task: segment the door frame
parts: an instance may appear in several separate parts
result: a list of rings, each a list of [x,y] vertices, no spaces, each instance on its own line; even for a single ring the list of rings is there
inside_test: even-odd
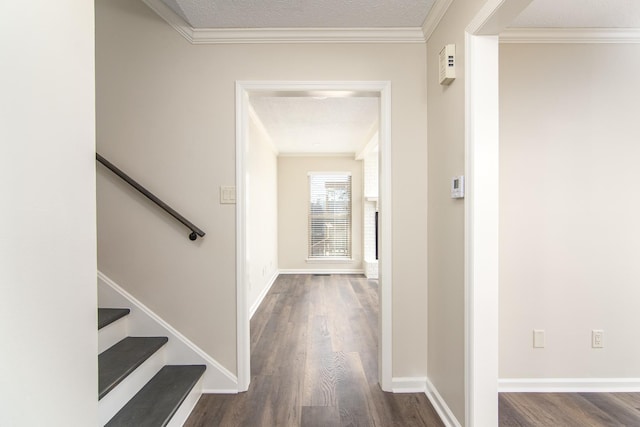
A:
[[[379,317],[378,364],[380,385],[384,391],[392,391],[392,258],[391,254],[392,236],[392,173],[391,150],[391,81],[236,81],[236,279],[237,301],[237,379],[239,392],[248,390],[251,378],[250,359],[250,314],[248,297],[247,244],[247,169],[249,110],[249,97],[251,93],[270,92],[278,93],[295,92],[350,92],[354,93],[369,92],[376,93],[380,100],[379,123],[379,198],[380,224],[379,295],[380,313]]]
[[[469,427],[498,425],[499,331],[499,118],[499,33],[511,23],[533,0],[489,0],[465,28],[465,174],[466,178],[465,223],[465,423]]]

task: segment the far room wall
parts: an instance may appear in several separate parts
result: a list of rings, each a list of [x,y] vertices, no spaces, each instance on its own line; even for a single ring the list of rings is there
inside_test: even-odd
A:
[[[356,160],[352,157],[282,156],[278,158],[278,211],[279,261],[281,271],[299,272],[322,270],[329,272],[363,272],[362,210],[363,202],[363,180],[362,161]],[[308,172],[333,172],[351,172],[352,176],[352,261],[331,262],[323,261],[308,261],[308,216],[310,196],[308,176]]]
[[[501,108],[500,177],[500,378],[640,378],[640,343],[636,329],[640,321],[638,306],[640,299],[640,224],[638,217],[640,198],[637,185],[640,180],[640,135],[638,94],[640,90],[640,44],[502,44],[500,50],[500,102]],[[546,330],[546,348],[533,349],[532,329]],[[604,349],[591,349],[592,329],[604,329]]]

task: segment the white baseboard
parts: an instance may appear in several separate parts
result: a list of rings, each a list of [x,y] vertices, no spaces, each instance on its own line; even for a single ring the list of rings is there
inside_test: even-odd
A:
[[[299,274],[297,275],[324,274],[364,274],[364,269],[282,269],[278,271],[280,274],[293,275]]]
[[[447,427],[461,427],[461,425],[455,416],[437,390],[435,386],[434,386],[427,377],[426,382],[426,392],[427,397],[445,425]]]
[[[251,305],[250,309],[249,318],[251,319],[275,282],[279,275],[279,272],[276,270],[273,275],[270,279],[268,283],[259,295],[255,302]]]
[[[518,379],[499,379],[499,392],[542,392],[547,393],[556,392],[640,392],[640,378],[522,378]]]
[[[392,393],[419,393],[426,392],[426,387],[427,377],[393,377],[392,380]]]
[[[205,364],[207,368],[203,376],[203,392],[225,394],[238,393],[238,385],[236,376],[156,314],[103,273],[98,271],[98,306],[103,307],[129,308],[131,312],[128,316],[129,335],[138,336],[167,336],[169,340],[165,347],[166,364]]]

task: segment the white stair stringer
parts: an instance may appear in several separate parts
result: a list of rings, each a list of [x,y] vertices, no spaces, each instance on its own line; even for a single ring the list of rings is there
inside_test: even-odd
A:
[[[139,366],[99,401],[98,408],[100,426],[104,426],[152,377],[165,365],[165,344]]]
[[[100,307],[118,307],[129,308],[132,312],[127,316],[128,334],[135,336],[168,336],[168,342],[164,345],[165,363],[170,365],[175,364],[206,364],[206,370],[201,379],[202,389],[199,393],[238,394],[237,377],[147,307],[104,274],[98,271],[98,302]]]
[[[185,399],[171,419],[167,425],[167,427],[182,427],[186,421],[192,411],[196,405],[202,393],[202,389],[203,377],[196,384]]]

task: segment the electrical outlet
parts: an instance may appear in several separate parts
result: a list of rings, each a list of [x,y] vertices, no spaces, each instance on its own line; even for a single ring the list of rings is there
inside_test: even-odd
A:
[[[592,348],[603,348],[604,346],[603,338],[604,332],[603,330],[598,330],[594,329],[593,331],[592,329]]]
[[[536,348],[544,348],[545,346],[545,330],[538,330],[534,329],[533,332],[533,347]]]

